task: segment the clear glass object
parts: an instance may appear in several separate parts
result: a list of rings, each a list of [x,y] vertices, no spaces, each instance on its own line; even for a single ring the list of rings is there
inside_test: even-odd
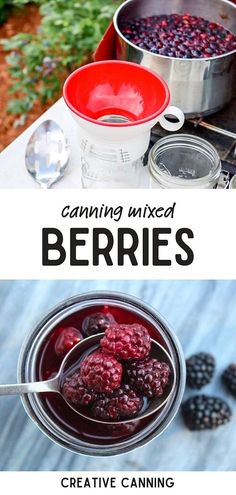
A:
[[[82,172],[82,187],[85,188],[97,189],[104,188],[140,188],[143,184],[143,158],[140,158],[132,162],[119,162],[117,159],[117,154],[115,150],[108,150],[103,152],[102,154],[97,151],[95,147],[91,147],[90,152],[81,156]]]
[[[82,312],[92,313],[100,307],[107,307],[116,314],[125,312],[147,326],[152,337],[162,344],[170,354],[176,371],[176,381],[174,389],[170,397],[161,410],[151,415],[147,421],[141,420],[137,426],[133,420],[134,431],[124,437],[117,437],[109,438],[106,431],[102,430],[99,438],[98,424],[92,422],[84,423],[82,417],[76,414],[76,424],[72,424],[73,428],[68,429],[68,422],[60,417],[60,411],[66,404],[60,406],[56,415],[47,397],[43,394],[31,394],[22,396],[21,400],[28,415],[42,431],[52,440],[62,446],[76,453],[95,456],[110,456],[127,452],[143,445],[159,435],[169,426],[179,409],[185,388],[185,361],[181,347],[178,340],[168,324],[155,309],[132,296],[114,292],[94,292],[79,295],[64,301],[55,308],[42,319],[30,333],[23,345],[18,364],[18,382],[25,382],[34,381],[38,376],[39,363],[42,358],[42,350],[57,326],[78,316]],[[84,434],[83,428],[87,428],[87,435]],[[58,400],[63,400],[60,396]]]
[[[229,186],[230,189],[236,189],[236,175],[233,175],[233,176],[230,181]]]
[[[143,156],[137,159],[132,161],[127,149],[120,146],[113,147],[112,144],[108,147],[104,141],[103,145],[95,144],[91,144],[88,139],[83,139],[81,144],[82,154],[81,158],[82,170],[82,184],[83,188],[90,188],[94,189],[101,188],[137,188],[142,187],[143,175]],[[119,115],[106,115],[97,120],[99,120],[113,124],[116,123],[125,123],[129,121],[129,118]]]
[[[200,188],[205,189],[216,188],[218,183],[221,171],[221,161],[217,151],[210,143],[203,139],[192,135],[184,134],[175,134],[160,139],[150,150],[148,164],[150,175],[150,188]]]

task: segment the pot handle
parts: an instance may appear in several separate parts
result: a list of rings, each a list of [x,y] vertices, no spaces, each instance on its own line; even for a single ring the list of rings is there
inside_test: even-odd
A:
[[[166,130],[169,131],[173,131],[173,132],[178,130],[183,126],[185,119],[184,113],[183,113],[181,109],[175,106],[174,106],[169,105],[166,109],[163,115],[160,117],[159,122],[162,127]],[[174,123],[166,119],[165,115],[171,115],[175,116],[178,120],[178,122]]]

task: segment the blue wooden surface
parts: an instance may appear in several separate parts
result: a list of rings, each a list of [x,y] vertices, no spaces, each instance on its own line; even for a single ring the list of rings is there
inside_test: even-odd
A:
[[[236,401],[225,393],[219,379],[220,373],[229,362],[236,361],[236,282],[232,281],[11,281],[0,281],[1,318],[0,323],[0,350],[1,356],[0,383],[14,382],[16,378],[16,364],[22,342],[33,326],[50,308],[65,298],[89,290],[116,290],[126,292],[137,296],[151,304],[163,314],[173,327],[182,343],[186,356],[198,350],[212,351],[217,357],[217,373],[213,382],[203,390],[207,393],[214,393],[227,399],[234,411],[233,419],[229,424],[213,432],[190,433],[183,425],[181,415],[177,417],[170,427],[162,436],[140,449],[121,456],[110,458],[91,458],[71,453],[54,444],[43,435],[26,415],[18,397],[0,397],[0,470],[102,470],[236,470]],[[186,397],[190,394],[187,390]]]

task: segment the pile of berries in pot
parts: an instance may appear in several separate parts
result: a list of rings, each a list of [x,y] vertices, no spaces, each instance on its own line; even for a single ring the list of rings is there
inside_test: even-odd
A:
[[[219,397],[203,394],[198,394],[191,397],[182,404],[182,413],[185,424],[191,430],[212,430],[229,422],[232,416],[231,409],[226,401]],[[192,389],[199,390],[210,383],[215,373],[216,365],[215,358],[211,354],[204,352],[199,352],[186,360],[187,376],[187,386]],[[226,368],[221,376],[226,391],[236,398],[236,364],[231,364]]]
[[[161,397],[169,381],[171,372],[168,364],[151,357],[151,340],[148,330],[140,324],[121,324],[111,321],[106,327],[104,335],[100,341],[100,345],[95,351],[83,358],[79,366],[71,375],[66,377],[63,386],[63,395],[74,407],[81,406],[89,408],[90,416],[103,421],[120,421],[136,417],[148,401],[155,397]],[[95,327],[91,333],[96,333]],[[101,331],[101,324],[97,330]]]
[[[187,13],[183,14],[178,14],[175,13],[166,15],[155,15],[143,18],[123,20],[121,24],[121,31],[125,38],[139,48],[149,51],[154,54],[170,57],[188,59],[209,58],[224,55],[236,49],[236,36],[221,25],[215,22],[209,21],[201,17],[191,15]]]

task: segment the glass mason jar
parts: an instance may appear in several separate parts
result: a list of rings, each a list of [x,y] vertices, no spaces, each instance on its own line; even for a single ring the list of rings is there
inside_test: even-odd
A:
[[[25,395],[21,399],[28,415],[35,423],[51,440],[73,452],[93,456],[109,456],[124,453],[143,445],[162,433],[172,421],[179,409],[184,391],[185,385],[185,361],[181,347],[175,335],[166,322],[154,308],[129,295],[113,292],[92,292],[73,297],[62,302],[46,315],[32,330],[23,345],[18,362],[18,382],[29,382],[45,378],[46,375],[42,376],[41,371],[52,341],[56,328],[63,325],[78,326],[80,318],[105,308],[113,314],[118,322],[123,314],[124,321],[130,323],[141,322],[147,327],[152,338],[157,340],[168,352],[174,364],[176,375],[174,388],[168,400],[159,411],[143,419],[124,424],[110,425],[99,424],[84,418],[70,408],[61,396],[53,393],[47,394],[42,393]]]
[[[143,183],[143,158],[140,158],[134,161],[128,163],[124,162],[123,163],[117,160],[117,154],[116,150],[104,150],[102,152],[93,146],[87,154],[82,154],[81,158],[82,172],[81,178],[82,182],[82,187],[86,189],[114,188],[141,188]]]
[[[138,155],[138,158],[132,160],[130,156],[130,151],[126,144],[123,149],[122,143],[111,144],[106,141],[96,142],[94,139],[92,144],[86,135],[81,139],[81,158],[82,172],[81,179],[83,188],[90,188],[94,189],[101,188],[141,188],[143,184],[143,155]],[[111,124],[128,122],[129,118],[118,115],[110,115],[98,119]]]
[[[221,169],[221,161],[217,151],[212,145],[205,140],[194,135],[182,134],[174,134],[160,139],[151,149],[149,155],[148,164],[150,175],[150,188],[194,188],[205,189],[216,188],[220,177]]]
[[[230,189],[236,189],[236,175],[233,175],[230,181],[229,186]]]

